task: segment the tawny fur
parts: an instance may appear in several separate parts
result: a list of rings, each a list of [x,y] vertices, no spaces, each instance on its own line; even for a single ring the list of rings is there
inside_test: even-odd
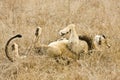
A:
[[[20,56],[19,53],[18,44],[14,43],[13,42],[12,48],[12,52],[14,56],[13,60],[16,61],[14,60],[26,58],[26,56]]]
[[[79,58],[81,53],[87,53],[88,51],[88,46],[86,42],[87,41],[79,40],[78,35],[75,29],[76,26],[73,24],[71,24],[69,25],[65,28],[61,30],[60,31],[59,33],[61,36],[66,34],[69,33],[70,33],[70,36],[68,40],[68,44],[67,45],[70,50],[74,53],[77,54],[79,60]]]
[[[61,40],[61,39],[50,43],[49,45],[45,45],[43,44],[37,45],[37,44],[34,46],[38,53],[39,52],[40,53],[49,55],[51,57],[66,56],[70,58],[75,59],[75,55],[69,50],[67,46],[68,42],[68,40],[64,38],[64,39]],[[42,31],[41,27],[40,29],[40,32]],[[40,33],[40,34],[41,34],[42,33]],[[38,37],[39,37],[39,36],[38,35]]]

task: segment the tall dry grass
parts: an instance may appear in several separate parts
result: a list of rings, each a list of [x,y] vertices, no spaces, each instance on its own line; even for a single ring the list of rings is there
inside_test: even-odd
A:
[[[0,3],[0,71],[1,69],[0,76],[0,80],[120,80],[120,25],[120,0],[1,0]],[[103,51],[99,52],[95,52],[88,56],[81,57],[81,59],[77,62],[71,62],[70,65],[62,65],[57,63],[53,58],[49,58],[49,56],[41,56],[37,55],[34,51],[29,52],[27,58],[22,60],[19,60],[13,63],[9,62],[7,58],[5,57],[4,48],[6,42],[9,38],[18,33],[21,33],[23,36],[23,38],[18,40],[18,39],[13,41],[19,44],[19,53],[24,54],[31,44],[34,36],[34,32],[36,27],[39,26],[43,28],[43,31],[41,35],[40,42],[44,44],[48,44],[53,41],[59,38],[58,31],[70,23],[73,23],[77,25],[77,32],[80,34],[84,34],[93,35],[102,33],[106,35],[109,39],[109,43],[111,44],[111,48],[109,49],[104,49]]]

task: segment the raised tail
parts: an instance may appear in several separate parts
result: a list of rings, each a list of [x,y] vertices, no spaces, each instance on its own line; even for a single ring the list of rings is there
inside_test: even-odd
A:
[[[13,62],[13,59],[9,56],[8,47],[9,43],[14,39],[17,38],[21,38],[23,36],[20,34],[18,34],[10,38],[7,42],[5,46],[5,53],[7,58],[12,62]]]

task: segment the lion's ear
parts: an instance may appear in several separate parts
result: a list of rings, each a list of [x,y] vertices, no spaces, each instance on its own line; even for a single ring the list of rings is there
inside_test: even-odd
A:
[[[106,37],[103,33],[102,36],[105,40],[106,38]]]

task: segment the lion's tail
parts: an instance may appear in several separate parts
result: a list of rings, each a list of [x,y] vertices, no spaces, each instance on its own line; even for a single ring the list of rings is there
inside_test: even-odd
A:
[[[9,56],[8,47],[9,43],[14,39],[17,38],[21,38],[23,36],[20,34],[18,34],[10,38],[7,42],[5,46],[5,53],[7,58],[12,62],[13,62],[13,59]]]

